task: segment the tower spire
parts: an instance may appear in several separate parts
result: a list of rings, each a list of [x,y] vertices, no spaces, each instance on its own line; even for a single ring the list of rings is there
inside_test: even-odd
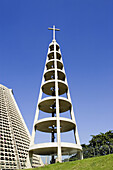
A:
[[[53,25],[53,28],[48,28],[48,30],[53,30],[53,41],[55,41],[55,31],[60,31],[60,29],[55,28],[55,25]]]
[[[80,144],[78,132],[74,114],[73,106],[71,100],[71,98],[68,85],[65,71],[59,44],[56,42],[55,37],[55,31],[59,31],[59,29],[56,29],[54,25],[53,28],[48,28],[49,30],[53,30],[53,40],[49,45],[46,62],[41,85],[39,95],[35,117],[33,127],[32,133],[31,144],[29,150],[30,159],[32,165],[32,153],[35,153],[39,155],[50,155],[51,157],[51,163],[55,163],[55,156],[58,156],[57,157],[56,161],[61,162],[62,162],[62,155],[69,155],[74,154],[76,153],[79,158],[79,159],[83,159],[82,148]],[[36,130],[41,132],[44,133],[50,133],[51,135],[51,139],[52,140],[47,143],[42,143],[36,144],[34,143],[36,134]],[[74,133],[75,142],[74,143],[70,143],[62,142],[61,137],[61,133],[64,133],[69,131],[73,131]],[[52,115],[41,119],[39,119],[39,114],[43,114],[43,112]],[[67,115],[64,117],[62,116],[63,111]],[[71,118],[67,118],[68,115]]]

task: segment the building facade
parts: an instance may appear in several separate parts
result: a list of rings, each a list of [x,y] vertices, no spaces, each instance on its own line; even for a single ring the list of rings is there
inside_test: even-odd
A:
[[[22,169],[26,167],[26,164],[28,153],[30,143],[30,139],[31,137],[26,125],[20,112],[13,95],[13,91],[4,86],[0,84],[0,168],[3,169],[10,169],[8,170],[15,169]],[[42,164],[41,158],[38,155],[36,162],[39,166]]]

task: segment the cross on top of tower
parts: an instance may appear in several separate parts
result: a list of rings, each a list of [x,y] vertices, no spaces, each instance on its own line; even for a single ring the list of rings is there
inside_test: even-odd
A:
[[[60,29],[55,28],[55,25],[53,25],[53,28],[48,28],[48,30],[53,30],[53,42],[55,39],[55,31],[60,31]]]

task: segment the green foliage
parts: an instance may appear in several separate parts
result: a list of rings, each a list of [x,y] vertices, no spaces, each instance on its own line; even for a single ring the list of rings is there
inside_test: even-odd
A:
[[[88,145],[84,144],[82,144],[83,152],[83,157],[85,158],[89,158],[97,156],[107,155],[108,154],[112,154],[113,152],[113,131],[111,130],[105,133],[101,133],[97,135],[91,135],[92,139],[90,140]],[[73,161],[78,159],[76,154],[70,158],[69,161]]]
[[[113,131],[109,130],[111,131],[109,131],[104,134],[105,133],[101,133],[97,135],[92,135],[91,134],[92,138],[89,142],[89,145],[85,145],[85,144],[82,145],[83,149],[83,154],[85,159],[86,158],[97,156],[105,155],[113,153]]]

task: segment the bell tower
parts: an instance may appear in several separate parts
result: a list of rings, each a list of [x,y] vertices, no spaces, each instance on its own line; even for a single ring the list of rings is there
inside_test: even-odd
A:
[[[56,42],[55,37],[55,31],[59,31],[59,29],[56,29],[54,25],[53,28],[48,28],[49,30],[53,30],[53,39],[49,46],[46,61],[45,67],[44,71],[41,85],[40,90],[35,117],[33,127],[32,134],[31,143],[29,151],[32,157],[32,153],[40,155],[49,155],[53,158],[51,158],[51,163],[55,163],[55,159],[54,156],[57,156],[57,161],[62,162],[62,155],[66,155],[67,153],[72,154],[77,153],[79,158],[79,159],[83,159],[82,148],[80,144],[78,132],[76,123],[74,113],[73,107],[69,90],[68,84],[64,67],[61,53],[59,44]],[[52,134],[51,135],[51,142],[47,143],[34,144],[35,135],[37,130],[43,132]],[[75,141],[75,143],[71,143],[61,142],[61,133],[64,133],[73,130]],[[39,116],[40,110],[52,116],[45,118],[39,120]],[[70,115],[70,119],[62,117],[62,113],[69,111]],[[47,97],[42,97],[43,95],[44,93]],[[56,143],[54,139],[56,133]]]

